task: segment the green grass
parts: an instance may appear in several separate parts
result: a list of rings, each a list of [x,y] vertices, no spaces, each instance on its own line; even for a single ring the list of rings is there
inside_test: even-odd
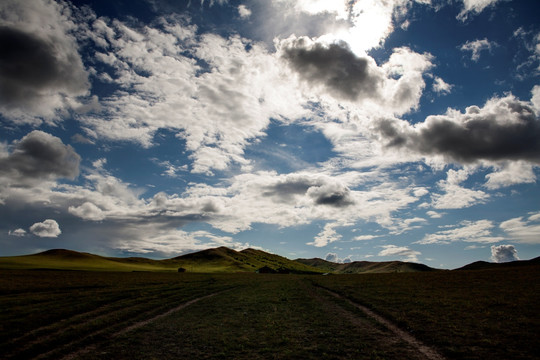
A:
[[[43,269],[74,270],[127,272],[134,271],[154,271],[177,272],[178,268],[183,268],[188,272],[207,273],[253,272],[266,265],[273,269],[287,268],[291,273],[320,273],[320,270],[298,262],[276,255],[253,249],[247,249],[239,252],[225,247],[210,249],[165,260],[155,260],[143,258],[121,258],[107,257],[61,249],[51,250],[42,253],[30,255],[7,257],[0,257],[0,269]]]
[[[328,288],[383,315],[427,344],[433,346],[450,359],[535,359],[540,350],[537,337],[540,330],[539,267],[477,271],[317,276],[313,275],[274,275],[247,273],[227,274],[210,274],[151,272],[0,270],[0,353],[3,359],[37,358],[56,359],[88,347],[89,352],[76,354],[78,359],[297,359],[416,359],[417,352],[380,325],[343,300],[331,296],[323,288]],[[124,334],[119,333],[131,325],[153,318],[189,301],[211,294],[216,294]]]

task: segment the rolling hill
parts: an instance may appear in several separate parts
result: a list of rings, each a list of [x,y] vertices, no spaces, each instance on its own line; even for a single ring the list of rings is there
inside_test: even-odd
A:
[[[106,271],[175,271],[181,268],[188,272],[212,273],[223,272],[253,272],[265,266],[277,272],[310,274],[324,272],[316,268],[286,258],[281,256],[254,249],[248,249],[237,251],[224,247],[219,247],[188,254],[165,260],[155,260],[137,257],[122,258],[110,257],[105,257],[88,253],[62,249],[50,250],[36,254],[10,257],[0,257],[0,269],[48,269],[71,270]]]
[[[287,258],[260,250],[249,248],[241,251],[237,251],[226,247],[218,247],[187,254],[169,259],[157,260],[139,257],[120,258],[116,257],[106,257],[88,253],[62,249],[54,249],[31,255],[0,257],[0,269],[48,269],[98,271],[159,271],[176,272],[181,267],[187,272],[216,273],[254,272],[264,267],[268,272],[306,274],[332,273],[337,274],[385,273],[404,272],[421,272],[438,270],[422,264],[397,261],[379,262],[359,261],[348,263],[334,263],[319,258],[291,260]],[[455,270],[480,270],[504,267],[514,267],[540,265],[540,257],[530,260],[523,260],[505,263],[491,263],[483,261],[478,261]]]
[[[404,272],[412,272],[433,271],[438,270],[422,264],[398,261],[378,262],[358,261],[347,263],[334,263],[318,258],[312,259],[296,259],[295,261],[317,268],[330,273],[347,274],[370,273],[381,273]]]

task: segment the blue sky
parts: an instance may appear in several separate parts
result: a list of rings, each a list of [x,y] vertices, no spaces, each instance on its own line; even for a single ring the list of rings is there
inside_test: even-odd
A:
[[[258,248],[292,258],[324,257],[336,261],[414,261],[441,268],[455,268],[477,260],[504,261],[540,256],[540,91],[540,6],[534,1],[462,0],[325,1],[321,0],[94,1],[6,0],[0,6],[0,256],[27,254],[57,247],[113,256],[140,256],[166,258],[211,247]]]

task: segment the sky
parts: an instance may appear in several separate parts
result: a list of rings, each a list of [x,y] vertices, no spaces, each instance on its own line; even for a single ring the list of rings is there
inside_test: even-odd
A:
[[[221,245],[240,250],[251,246],[293,259],[319,257],[337,262],[398,260],[418,262],[437,268],[456,268],[477,260],[501,262],[540,256],[540,70],[540,3],[534,0],[244,0],[76,0],[3,0],[0,4],[0,256],[29,254],[57,247],[109,256],[140,256],[162,259]]]

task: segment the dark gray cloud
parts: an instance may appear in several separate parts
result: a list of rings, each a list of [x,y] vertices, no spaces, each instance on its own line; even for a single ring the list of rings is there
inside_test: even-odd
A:
[[[497,246],[493,245],[491,248],[492,260],[498,263],[514,261],[520,259],[517,255],[517,251],[513,245],[501,245]]]
[[[388,147],[405,147],[419,153],[429,155],[443,155],[455,161],[463,163],[470,163],[480,160],[496,161],[501,160],[523,160],[540,163],[540,122],[531,105],[509,96],[505,98],[491,100],[482,108],[472,106],[468,108],[465,113],[450,113],[446,115],[428,117],[425,122],[414,127],[398,120],[382,120],[376,126],[377,131],[381,134]]]
[[[345,186],[341,184],[332,182],[329,178],[316,178],[304,176],[292,176],[286,178],[275,184],[264,187],[263,196],[272,197],[282,202],[287,202],[293,200],[296,195],[307,195],[312,198],[316,205],[328,205],[338,207],[343,207],[353,204],[350,194],[350,190]]]
[[[308,193],[310,197],[314,200],[315,204],[320,205],[327,205],[337,207],[345,207],[353,204],[354,202],[351,197],[350,193],[350,189],[340,184],[334,183],[329,183],[322,186],[309,189]]]
[[[81,94],[89,87],[86,73],[76,50],[64,51],[64,46],[59,46],[54,38],[43,38],[36,34],[28,33],[12,27],[0,26],[0,105],[9,108],[20,108],[34,105],[35,100],[51,95],[47,91]]]
[[[371,70],[369,59],[357,57],[345,43],[325,45],[320,43],[312,43],[309,39],[303,37],[286,41],[282,47],[282,56],[303,79],[313,84],[319,84],[325,86],[334,96],[352,101],[367,97],[372,98],[379,96],[379,91],[383,79]]]
[[[13,145],[13,150],[9,155],[0,159],[0,175],[6,176],[21,182],[20,186],[33,179],[45,179],[66,178],[73,179],[79,174],[79,165],[81,158],[70,145],[65,145],[60,138],[51,135],[42,131],[34,130]]]
[[[304,178],[299,179],[289,179],[285,180],[273,185],[265,187],[265,191],[263,192],[263,196],[272,197],[276,197],[282,201],[290,200],[292,196],[298,195],[302,195],[306,193],[309,188],[315,185],[315,183],[312,179]]]

